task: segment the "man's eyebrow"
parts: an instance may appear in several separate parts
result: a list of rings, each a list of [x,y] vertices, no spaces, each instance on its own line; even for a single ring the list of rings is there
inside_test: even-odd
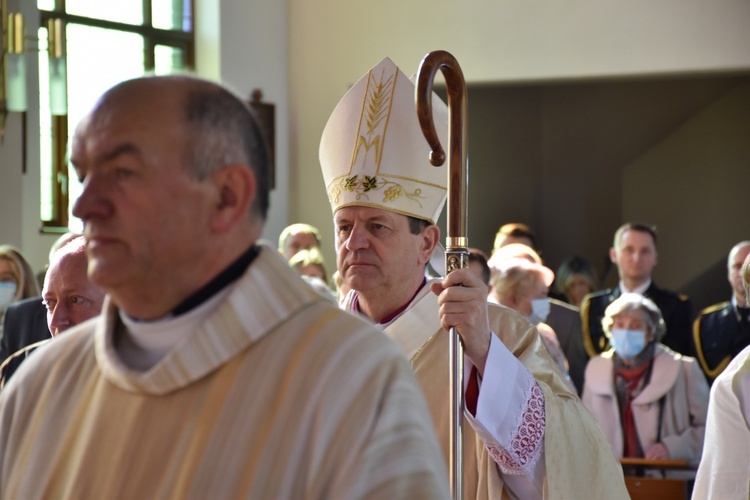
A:
[[[388,223],[388,224],[392,223],[392,219],[390,217],[382,215],[377,215],[367,219],[366,222],[371,223]]]
[[[109,150],[101,153],[99,155],[96,159],[98,163],[109,161],[114,159],[121,155],[130,154],[138,154],[138,149],[133,143],[127,142],[115,146]]]
[[[100,153],[95,159],[95,163],[100,163],[110,161],[122,155],[129,154],[136,154],[140,151],[133,143],[127,142],[126,143],[122,143]],[[74,157],[70,157],[70,162],[75,169],[77,161]]]

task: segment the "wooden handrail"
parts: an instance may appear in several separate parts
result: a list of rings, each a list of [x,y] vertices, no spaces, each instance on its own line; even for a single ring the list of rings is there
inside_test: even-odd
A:
[[[621,465],[625,468],[640,467],[646,467],[660,469],[695,470],[695,468],[689,464],[687,460],[656,459],[634,458],[627,457],[629,458],[621,458],[620,461]]]

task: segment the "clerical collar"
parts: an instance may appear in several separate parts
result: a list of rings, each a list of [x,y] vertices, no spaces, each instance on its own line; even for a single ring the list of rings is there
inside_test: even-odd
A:
[[[242,255],[208,283],[177,306],[172,310],[171,315],[175,317],[185,313],[202,304],[228,285],[243,275],[246,270],[257,256],[261,250],[258,246],[253,245]]]
[[[376,325],[384,325],[390,322],[407,309],[419,292],[425,285],[427,281],[426,276],[420,285],[408,301],[404,305],[385,317],[380,320]],[[356,293],[352,300],[353,309],[362,314],[361,309],[359,305],[359,295]]]

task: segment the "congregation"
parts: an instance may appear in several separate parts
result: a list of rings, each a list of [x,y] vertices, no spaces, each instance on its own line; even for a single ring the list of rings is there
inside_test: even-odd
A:
[[[618,458],[643,458],[655,460],[676,460],[687,463],[683,470],[642,470],[625,472],[659,478],[683,478],[692,486],[703,455],[711,385],[728,366],[735,379],[740,366],[750,363],[750,329],[748,325],[748,291],[742,277],[743,264],[750,279],[750,241],[739,242],[728,251],[727,276],[731,293],[729,300],[706,308],[693,317],[689,297],[657,287],[651,278],[657,255],[655,227],[640,223],[626,223],[615,232],[610,258],[617,268],[620,281],[615,288],[598,290],[595,270],[587,260],[577,255],[565,260],[555,273],[545,265],[535,248],[535,235],[528,225],[520,223],[504,224],[497,233],[491,257],[477,247],[470,249],[470,267],[487,286],[489,301],[517,310],[535,326],[554,364],[567,380],[577,382],[574,388],[605,434]],[[552,311],[562,305],[564,311],[574,311],[578,319],[571,325],[552,317]],[[700,486],[707,498],[709,461],[704,461]],[[719,431],[721,416],[714,416],[714,433]],[[714,446],[712,460],[723,459]],[[714,479],[709,487],[727,485]],[[713,465],[711,473],[722,475]]]
[[[518,222],[501,225],[490,253],[472,247],[467,268],[440,275],[428,266],[441,236],[436,222],[445,204],[445,171],[424,167],[428,158],[413,111],[414,84],[386,57],[351,87],[334,109],[320,139],[320,162],[335,231],[335,273],[323,261],[321,231],[306,222],[290,225],[280,234],[276,250],[259,240],[268,208],[267,156],[255,118],[227,88],[192,76],[146,77],[123,83],[106,92],[76,131],[71,156],[85,188],[73,212],[86,223],[84,235],[71,234],[54,245],[40,290],[32,269],[18,249],[0,245],[0,497],[178,496],[446,498],[448,450],[447,331],[457,331],[465,351],[463,496],[467,498],[628,498],[624,474],[685,479],[699,498],[748,497],[748,454],[731,441],[748,443],[750,346],[750,241],[739,242],[728,253],[729,300],[694,313],[690,298],[654,284],[658,234],[650,224],[627,222],[615,231],[609,257],[618,270],[618,285],[601,290],[594,267],[582,256],[570,256],[555,272],[542,260],[533,228]],[[161,219],[179,210],[155,194],[166,192],[195,201],[168,238],[160,230]],[[682,469],[623,470],[623,459],[684,461]],[[386,104],[390,120],[362,125],[361,116]],[[434,97],[438,132],[447,132],[447,108]],[[153,141],[149,135],[174,127],[173,143]],[[115,175],[107,159],[117,157],[131,170]],[[23,473],[31,462],[46,472],[40,479]],[[384,145],[376,156],[360,150],[364,142]],[[225,156],[176,153],[226,148]],[[131,470],[129,482],[115,476],[119,470]],[[388,91],[374,101],[372,88]],[[134,467],[132,455],[145,458]]]

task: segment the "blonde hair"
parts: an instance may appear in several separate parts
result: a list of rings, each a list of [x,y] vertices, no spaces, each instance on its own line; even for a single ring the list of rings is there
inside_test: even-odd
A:
[[[289,265],[294,269],[311,265],[316,265],[321,268],[327,282],[327,275],[323,255],[317,247],[313,247],[313,248],[302,250],[297,253],[289,259]]]
[[[557,278],[556,287],[559,292],[567,295],[568,288],[572,285],[576,275],[583,277],[587,282],[592,292],[596,290],[597,284],[596,274],[590,263],[585,259],[579,256],[573,256],[563,262],[558,269],[556,274]]]
[[[39,290],[35,275],[30,265],[26,260],[18,249],[10,245],[0,245],[0,258],[9,262],[17,287],[16,293],[14,301],[21,300],[39,295]]]
[[[321,236],[319,230],[315,227],[309,224],[303,223],[296,223],[286,227],[279,236],[278,247],[278,251],[283,253],[286,240],[291,236],[293,236],[299,233],[308,233],[313,235],[316,239],[319,246],[321,243]]]
[[[529,287],[533,286],[537,279],[544,281],[542,271],[537,268],[535,264],[529,263],[520,259],[515,259],[515,263],[511,263],[507,268],[493,272],[490,283],[492,287],[493,292],[500,303],[504,303],[507,298],[511,295],[518,295]]]

